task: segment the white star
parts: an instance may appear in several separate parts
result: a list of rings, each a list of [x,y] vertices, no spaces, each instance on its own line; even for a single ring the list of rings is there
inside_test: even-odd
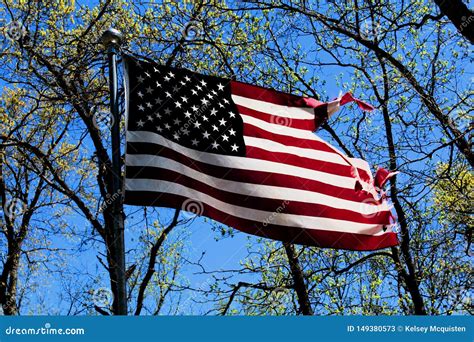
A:
[[[137,79],[138,82],[141,83],[145,80],[144,79],[142,76],[139,76]]]
[[[193,146],[195,146],[200,142],[196,139],[194,139],[191,141]]]
[[[159,88],[157,87],[162,87],[161,82],[160,84],[157,80],[156,82],[156,87]]]
[[[228,100],[224,98],[223,101],[227,104],[229,104],[229,101]]]
[[[192,110],[196,112],[197,110],[198,112],[198,107],[197,107],[193,105],[191,108]]]
[[[164,78],[165,81],[169,81],[170,79],[170,77],[166,76]]]
[[[141,120],[137,122],[137,126],[139,127],[143,127],[144,126],[144,122]]]
[[[185,76],[184,79],[188,82],[191,80],[188,76]]]
[[[218,131],[218,127],[214,125],[212,125],[212,127],[214,131]]]
[[[222,103],[219,102],[218,104],[220,108],[224,108],[224,104],[223,106]]]
[[[143,98],[144,94],[140,91],[136,94],[141,98]]]
[[[176,132],[173,136],[174,139],[179,140],[179,134],[177,133]]]
[[[204,115],[202,117],[203,121],[208,121],[208,117]]]
[[[153,117],[150,115],[148,115],[147,118],[148,121],[153,121]]]
[[[169,130],[171,127],[167,122],[164,126],[165,126],[165,128]]]
[[[198,94],[196,90],[192,89],[191,91],[193,95],[197,95]]]
[[[147,77],[151,77],[151,75],[147,72],[145,72],[145,74]]]
[[[212,144],[212,148],[215,149],[217,149],[219,145],[215,140]]]
[[[190,132],[187,128],[183,128],[185,129],[182,129],[183,134],[187,136],[187,134],[188,136]]]
[[[236,131],[231,128],[229,131],[229,134],[233,136],[234,136],[236,132],[234,132]]]
[[[200,124],[197,120],[195,123],[194,121],[194,125],[197,129],[198,128],[201,126],[201,122]]]
[[[206,99],[205,98],[201,99],[201,101],[204,105],[208,105],[207,104],[209,101]]]
[[[169,77],[173,78],[175,76],[171,71],[168,73]]]
[[[172,89],[173,92],[176,92],[180,89],[176,86],[174,86]]]
[[[224,134],[222,137],[223,141],[228,141],[229,136],[228,138],[228,136]]]
[[[218,112],[217,111],[214,107],[211,111],[210,115],[214,115]]]
[[[168,97],[172,97],[172,96],[169,92],[165,92],[167,98]]]
[[[213,97],[213,95],[209,93],[205,96],[208,97],[210,99],[214,98]]]
[[[163,102],[161,98],[157,98],[156,100],[155,98],[155,103],[157,104],[161,104]]]
[[[232,112],[229,112],[229,116],[232,118],[236,117],[234,116],[236,115]]]
[[[211,92],[213,95],[217,95],[217,92],[215,90],[211,90]]]
[[[139,105],[138,108],[139,110],[144,111],[145,109],[143,105]]]
[[[179,101],[176,101],[175,104],[177,108],[181,108],[182,105],[181,104]]]
[[[157,73],[159,73],[159,70],[155,67],[153,67],[154,71]]]
[[[165,109],[165,114],[167,115],[171,114],[171,110],[168,108]]]
[[[178,82],[183,86],[187,83],[183,81],[182,81]]]
[[[220,83],[217,85],[219,90],[220,91],[224,89],[224,86]]]
[[[189,118],[190,116],[191,118],[191,113],[188,111],[187,111],[183,114],[185,114],[185,116]]]
[[[184,96],[180,98],[182,99],[182,101],[186,103],[187,103],[188,99],[188,98]]]
[[[175,126],[176,125],[179,125],[181,121],[181,119],[180,121],[177,117],[174,121]]]
[[[200,83],[204,86],[205,86],[208,84],[203,80],[202,79]]]
[[[150,94],[151,92],[152,94],[153,90],[150,86],[146,88],[146,92]]]
[[[156,130],[159,132],[162,132],[163,129],[159,126],[156,126]]]
[[[208,139],[210,135],[206,130],[203,134],[203,137],[206,139]]]
[[[147,102],[146,105],[148,108],[152,108],[153,107],[151,103],[149,102]]]
[[[233,151],[237,151],[238,150],[238,146],[235,144],[234,144],[231,146],[232,150]]]
[[[201,88],[198,84],[196,87],[198,90],[202,90],[202,86]]]
[[[160,119],[162,118],[161,114],[158,112],[156,112],[155,114],[155,118],[156,117]]]
[[[226,124],[226,120],[225,122],[224,118],[220,119],[222,120],[219,120],[220,125],[224,126]]]

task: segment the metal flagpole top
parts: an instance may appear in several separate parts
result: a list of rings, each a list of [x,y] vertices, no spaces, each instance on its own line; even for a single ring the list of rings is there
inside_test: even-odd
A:
[[[121,43],[123,38],[123,34],[118,30],[113,28],[109,28],[103,33],[101,37],[101,41],[106,47],[113,46],[119,46]]]

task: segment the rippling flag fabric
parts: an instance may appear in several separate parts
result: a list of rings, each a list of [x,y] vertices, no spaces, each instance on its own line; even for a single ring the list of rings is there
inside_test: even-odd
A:
[[[361,159],[349,158],[313,133],[320,124],[342,104],[353,101],[364,109],[371,109],[368,105],[347,94],[331,102],[327,103],[222,78],[198,74],[185,69],[162,66],[151,61],[126,56],[127,90],[127,107],[125,204],[178,208],[205,216],[247,233],[273,239],[306,245],[354,250],[373,250],[397,245],[396,233],[392,231],[390,207],[376,187],[368,164]]]

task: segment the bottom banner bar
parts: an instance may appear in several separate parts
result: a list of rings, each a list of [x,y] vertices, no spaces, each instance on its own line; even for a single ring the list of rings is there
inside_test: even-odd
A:
[[[19,341],[80,341],[97,342],[112,341],[116,342],[127,341],[197,342],[204,341],[243,341],[247,342],[310,341],[375,341],[380,342],[405,341],[443,341],[470,342],[474,340],[472,316],[425,317],[419,316],[382,316],[292,317],[202,317],[194,316],[124,317],[88,316],[61,317],[55,316],[26,316],[22,317],[0,316],[0,342]]]

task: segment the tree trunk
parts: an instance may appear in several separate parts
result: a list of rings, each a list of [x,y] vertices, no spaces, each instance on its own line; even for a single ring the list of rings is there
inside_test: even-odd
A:
[[[294,287],[297,294],[299,306],[300,306],[299,311],[304,315],[313,315],[313,311],[309,300],[308,291],[300,264],[293,245],[289,243],[284,243],[285,250],[287,255],[294,284]]]
[[[0,281],[0,303],[3,309],[3,313],[6,315],[18,315],[18,308],[16,302],[17,284],[18,270],[20,255],[20,248],[15,242],[9,243],[9,247],[8,251],[7,260],[4,267]]]
[[[434,0],[443,15],[447,16],[456,28],[463,36],[469,40],[471,44],[474,44],[474,13],[464,4],[462,0]]]

